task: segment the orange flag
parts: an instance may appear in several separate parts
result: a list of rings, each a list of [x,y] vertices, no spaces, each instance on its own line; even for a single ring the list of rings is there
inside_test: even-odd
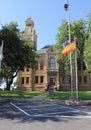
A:
[[[67,45],[62,51],[61,54],[66,55],[64,54],[69,54],[70,52],[74,52],[76,49],[75,41],[73,41]]]

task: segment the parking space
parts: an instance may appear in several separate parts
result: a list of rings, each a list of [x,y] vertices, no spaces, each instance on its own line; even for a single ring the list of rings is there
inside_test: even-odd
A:
[[[34,101],[32,102],[21,102],[23,103],[18,102],[12,103],[14,102],[10,102],[10,105],[16,110],[20,112],[29,117],[45,117],[43,118],[50,117],[52,118],[57,117],[61,117],[59,118],[63,117],[80,118],[91,118],[91,112],[89,111],[91,111],[90,106],[88,110],[88,107],[77,107],[79,106],[74,107],[62,105],[49,102],[41,101]]]
[[[91,109],[90,105],[89,107],[85,106],[73,106],[75,107],[67,106],[50,102],[47,102],[43,100],[39,101],[27,101],[25,100],[24,102],[18,101],[13,101],[12,99],[12,102],[8,101],[9,102],[4,102],[0,103],[0,129],[3,130],[8,130],[12,129],[15,130],[17,129],[22,130],[26,130],[24,129],[31,130],[29,129],[35,130],[39,129],[42,130],[46,130],[50,129],[55,130],[63,129],[72,130],[82,129],[84,130],[91,129]]]
[[[34,100],[36,101],[18,102],[20,101],[16,102],[8,102],[0,103],[0,118],[13,118],[11,119],[18,118],[36,118],[34,117],[42,118],[40,117],[45,118],[64,118],[62,117],[67,118],[91,118],[91,107],[89,106],[69,106],[58,104],[51,102],[47,102],[43,100],[39,101],[38,101]]]
[[[4,103],[0,103],[0,119],[11,119],[20,118],[24,116],[24,114],[19,111],[18,110],[11,106],[9,102],[2,102]]]

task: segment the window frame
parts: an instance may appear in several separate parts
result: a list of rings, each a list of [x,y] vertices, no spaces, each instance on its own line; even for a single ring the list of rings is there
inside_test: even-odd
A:
[[[55,59],[56,58],[52,57],[50,59],[50,69],[55,69]]]
[[[25,84],[24,83],[25,78],[23,77],[21,77],[21,84]]]

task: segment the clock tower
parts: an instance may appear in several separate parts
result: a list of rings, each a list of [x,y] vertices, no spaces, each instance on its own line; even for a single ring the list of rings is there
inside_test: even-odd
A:
[[[25,27],[21,32],[21,37],[24,39],[30,39],[31,40],[33,45],[36,51],[37,49],[37,36],[36,32],[34,28],[34,22],[31,17],[29,19],[28,17],[26,21],[25,22]]]
[[[35,88],[35,70],[30,68],[24,67],[25,68],[21,71],[19,71],[17,80],[18,84],[18,88],[16,89],[21,90],[34,90]],[[30,39],[28,40],[32,41],[32,43],[34,47],[35,50],[37,50],[37,37],[36,32],[34,26],[34,22],[31,17],[29,19],[28,17],[26,21],[25,22],[25,26],[23,30],[21,31],[20,36],[21,34],[21,39]]]

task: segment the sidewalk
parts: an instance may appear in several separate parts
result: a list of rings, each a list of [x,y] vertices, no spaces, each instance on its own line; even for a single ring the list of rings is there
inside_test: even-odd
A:
[[[47,92],[38,96],[34,96],[36,97],[30,99],[30,101],[32,101],[37,100],[35,101],[45,100],[45,98],[50,94]]]
[[[42,94],[38,96],[36,96],[32,98],[6,98],[0,97],[0,102],[11,102],[11,101],[15,102],[18,101],[16,102],[20,101],[18,102],[31,101],[41,101],[45,100],[45,96],[46,97],[50,94],[46,92],[47,93]]]

